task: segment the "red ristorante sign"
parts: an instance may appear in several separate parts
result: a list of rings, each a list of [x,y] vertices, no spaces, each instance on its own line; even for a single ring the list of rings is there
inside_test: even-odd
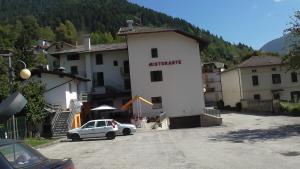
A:
[[[176,65],[181,64],[181,60],[175,60],[171,61],[165,61],[153,62],[149,63],[149,65],[150,67],[155,66],[163,66],[172,65]]]

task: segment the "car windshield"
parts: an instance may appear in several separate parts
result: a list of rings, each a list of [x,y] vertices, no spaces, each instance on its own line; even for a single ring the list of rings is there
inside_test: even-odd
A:
[[[21,168],[25,167],[32,166],[46,159],[46,158],[34,150],[30,147],[22,143],[14,143],[12,144],[11,144],[0,146],[0,154],[2,154],[11,165],[15,168]]]

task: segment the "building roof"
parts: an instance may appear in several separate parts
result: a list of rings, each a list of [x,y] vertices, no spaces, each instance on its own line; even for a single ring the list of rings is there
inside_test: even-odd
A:
[[[34,69],[31,71],[32,75],[37,75],[42,73],[56,75],[63,76],[76,79],[82,81],[90,81],[90,79],[80,76],[68,73],[67,73],[60,71],[52,71],[44,69]]]
[[[73,48],[69,49],[67,49],[51,53],[50,54],[54,55],[68,53],[80,53],[97,52],[108,51],[119,50],[123,50],[127,49],[127,44],[125,43],[113,43],[111,44],[103,44],[91,45],[91,50],[87,51],[84,47],[83,45],[74,46]]]
[[[205,65],[214,64],[216,68],[221,69],[221,68],[225,68],[225,64],[221,62],[204,62],[203,65]]]
[[[154,27],[148,27],[134,26],[133,29],[129,29],[128,27],[121,27],[119,30],[118,35],[122,35],[139,34],[153,33],[168,32],[175,32],[182,35],[186,36],[195,40],[201,45],[204,47],[208,46],[209,42],[209,41],[200,37],[189,33],[179,29],[170,28]]]
[[[266,66],[279,65],[283,64],[282,59],[281,57],[271,56],[253,56],[251,57],[238,65],[239,68],[252,67]]]

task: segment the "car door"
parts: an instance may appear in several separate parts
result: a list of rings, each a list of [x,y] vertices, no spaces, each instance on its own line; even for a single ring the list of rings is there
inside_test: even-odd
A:
[[[107,129],[105,121],[104,120],[102,121],[97,121],[94,133],[95,135],[95,137],[104,137],[106,135]]]
[[[90,121],[92,122],[89,122],[82,126],[81,130],[79,130],[80,137],[82,138],[86,138],[93,137],[94,132],[95,128],[95,121]]]

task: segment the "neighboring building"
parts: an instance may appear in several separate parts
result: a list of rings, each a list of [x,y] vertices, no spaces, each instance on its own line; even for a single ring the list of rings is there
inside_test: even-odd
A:
[[[45,88],[46,87],[44,95],[44,99],[47,104],[54,105],[59,105],[61,106],[63,110],[67,110],[70,108],[70,104],[72,100],[79,100],[78,87],[79,85],[88,81],[89,81],[89,79],[82,77],[63,72],[63,70],[51,71],[44,69],[35,69],[31,71],[32,75],[31,79],[34,80],[38,80],[42,82],[42,83],[46,85]]]
[[[205,105],[208,106],[215,106],[218,101],[223,100],[222,93],[221,76],[221,72],[225,70],[225,66],[224,63],[216,62],[210,62],[208,63],[203,63],[202,69],[202,73],[204,84],[204,88],[205,94],[204,92],[205,100]]]
[[[129,100],[138,95],[152,102],[154,106],[141,105],[133,104],[133,112],[135,116],[140,109],[144,113],[143,116],[152,117],[159,116],[163,111],[170,119],[171,127],[177,127],[181,124],[186,125],[181,127],[196,126],[200,126],[200,114],[204,112],[205,107],[204,102],[201,62],[200,57],[200,49],[204,48],[207,44],[205,40],[182,31],[175,29],[140,27],[132,27],[130,24],[129,27],[121,28],[118,34],[122,36],[126,36],[126,43],[91,45],[89,37],[85,36],[84,45],[72,47],[58,51],[48,52],[59,60],[59,66],[64,67],[67,72],[85,77],[93,80],[79,85],[79,92],[88,94],[88,103],[83,106],[84,111],[89,112],[91,108],[105,104],[120,108]]]
[[[238,67],[233,69],[228,70],[221,73],[221,77],[224,105],[236,106],[236,103],[243,101],[249,101],[246,105],[247,108],[252,101],[260,102],[264,102],[276,100],[282,100],[298,102],[300,99],[300,86],[299,71],[288,70],[288,65],[283,64],[281,57],[267,56],[254,56],[238,65]],[[273,104],[270,104],[270,107],[266,106],[265,110],[266,109],[272,109]],[[262,106],[257,106],[258,108]]]
[[[129,26],[120,29],[118,34],[126,36],[126,40],[128,48],[130,67],[130,73],[132,96],[141,96],[151,101],[155,105],[151,106],[142,105],[142,111],[146,117],[148,113],[153,116],[159,116],[163,111],[170,119],[170,128],[200,126],[200,114],[204,112],[205,107],[204,102],[201,62],[200,57],[200,50],[207,45],[206,41],[198,37],[176,29],[140,27],[133,27],[129,23]],[[133,104],[133,113],[137,114],[140,108],[137,104]]]
[[[126,43],[109,44],[91,45],[89,36],[86,36],[84,40],[84,44],[52,52],[48,51],[51,55],[57,58],[59,62],[59,66],[65,68],[66,72],[76,75],[82,76],[92,80],[90,81],[79,85],[79,90],[81,95],[88,95],[88,102],[83,106],[86,118],[91,117],[89,113],[91,108],[104,104],[120,108],[124,104],[131,99],[130,84],[128,52]]]

